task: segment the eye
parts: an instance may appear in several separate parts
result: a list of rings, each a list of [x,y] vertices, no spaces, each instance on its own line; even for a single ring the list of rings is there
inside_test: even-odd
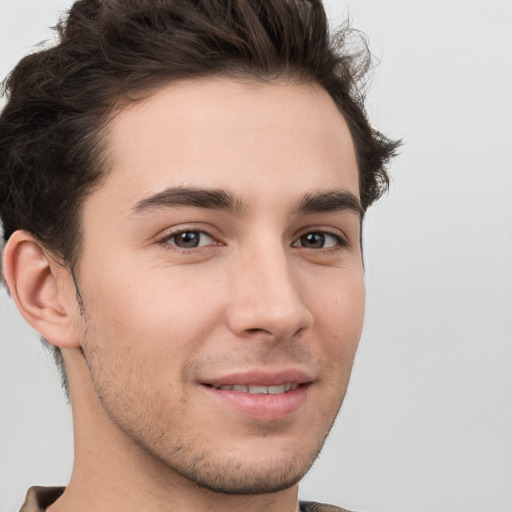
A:
[[[195,231],[192,230],[176,233],[172,235],[166,239],[166,243],[171,244],[181,249],[192,249],[204,246],[213,244],[214,241],[212,237],[206,233],[202,231]]]
[[[344,245],[340,237],[329,233],[321,232],[311,232],[303,235],[292,245],[295,247],[302,247],[310,249],[324,249]]]

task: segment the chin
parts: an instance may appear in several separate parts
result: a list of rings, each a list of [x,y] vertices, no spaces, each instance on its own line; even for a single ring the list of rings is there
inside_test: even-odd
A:
[[[292,443],[280,442],[276,443],[267,438],[267,442],[263,439],[250,449],[235,442],[226,450],[218,449],[214,451],[208,450],[197,450],[197,443],[194,448],[182,446],[179,459],[173,456],[164,461],[169,469],[190,481],[194,482],[199,487],[217,493],[236,495],[260,495],[274,493],[288,489],[296,485],[310,469],[320,452],[325,440],[326,435],[320,442],[311,443],[309,447],[303,444],[297,444],[296,440]]]
[[[255,464],[247,464],[240,461],[226,461],[221,465],[199,469],[195,473],[187,475],[182,475],[192,480],[200,487],[216,493],[236,495],[260,495],[274,493],[288,489],[296,485],[304,476],[312,464],[296,461],[278,461],[269,460],[263,463]]]

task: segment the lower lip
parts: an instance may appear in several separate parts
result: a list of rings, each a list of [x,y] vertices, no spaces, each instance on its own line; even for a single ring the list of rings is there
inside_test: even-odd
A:
[[[230,390],[222,390],[207,386],[203,386],[208,393],[225,404],[246,416],[257,419],[267,420],[280,419],[287,417],[301,408],[306,401],[309,384],[304,384],[295,389],[285,393],[273,394],[254,394]]]

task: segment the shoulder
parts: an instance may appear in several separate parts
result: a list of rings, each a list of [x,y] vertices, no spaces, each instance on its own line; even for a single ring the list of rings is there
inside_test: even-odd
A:
[[[302,501],[300,504],[300,511],[303,512],[351,512],[346,509],[331,505],[318,503],[314,502],[308,502]]]
[[[43,512],[61,496],[66,488],[62,487],[48,487],[34,486],[29,489],[26,496],[26,499],[19,512]]]

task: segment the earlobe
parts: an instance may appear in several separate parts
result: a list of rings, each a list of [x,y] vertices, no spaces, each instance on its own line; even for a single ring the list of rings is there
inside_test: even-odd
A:
[[[75,313],[76,305],[68,296],[66,282],[70,279],[68,270],[50,257],[47,251],[28,233],[24,231],[16,231],[9,239],[5,247],[4,258],[4,277],[9,291],[18,309],[27,322],[47,340],[54,345],[62,348],[78,346],[78,338],[73,319]]]

